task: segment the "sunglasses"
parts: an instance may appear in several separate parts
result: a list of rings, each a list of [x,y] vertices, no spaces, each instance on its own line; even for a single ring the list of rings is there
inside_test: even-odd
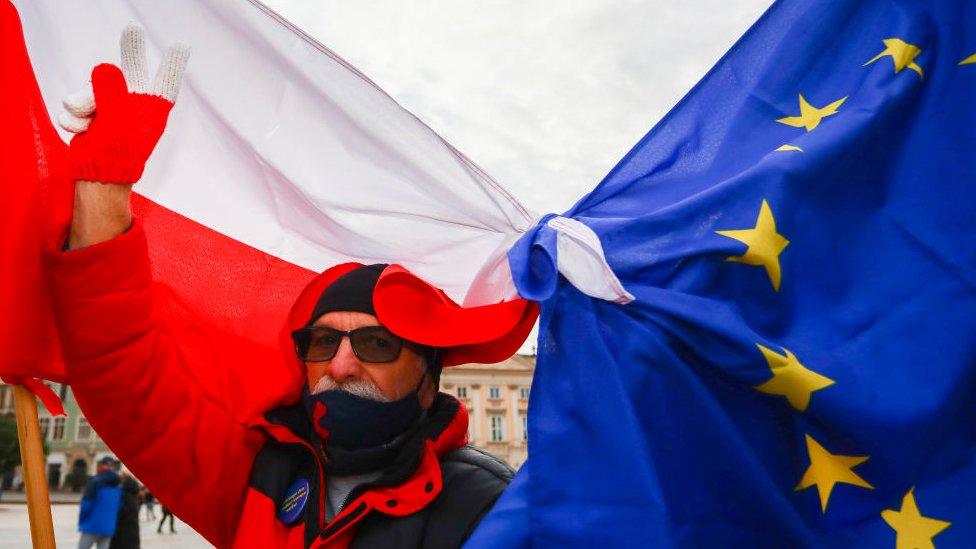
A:
[[[397,360],[404,345],[413,348],[418,346],[397,336],[383,326],[367,326],[348,331],[344,331],[326,327],[312,326],[293,331],[292,336],[297,354],[304,362],[322,362],[330,360],[336,355],[344,337],[348,337],[355,356],[361,361],[371,363],[388,363]]]

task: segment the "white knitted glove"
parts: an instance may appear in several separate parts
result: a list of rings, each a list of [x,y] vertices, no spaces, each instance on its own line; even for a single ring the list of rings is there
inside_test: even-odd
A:
[[[178,94],[186,64],[191,51],[188,45],[179,43],[172,45],[165,51],[163,60],[158,69],[151,90],[149,89],[144,30],[141,26],[128,25],[123,31],[120,41],[121,59],[120,67],[124,75],[129,92],[159,96],[174,103]],[[95,114],[96,104],[90,81],[85,87],[63,98],[63,110],[59,113],[58,122],[61,127],[72,133],[80,133],[87,130]]]

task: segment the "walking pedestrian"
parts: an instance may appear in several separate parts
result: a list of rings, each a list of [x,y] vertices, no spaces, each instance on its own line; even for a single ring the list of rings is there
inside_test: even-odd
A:
[[[145,487],[143,490],[143,502],[146,508],[146,519],[154,521],[156,517],[154,510],[156,502],[155,496],[147,489]]]
[[[157,529],[157,533],[162,533],[163,525],[167,518],[169,518],[169,524],[170,532],[175,534],[174,521],[174,517],[172,512],[164,505],[162,507],[162,516]]]

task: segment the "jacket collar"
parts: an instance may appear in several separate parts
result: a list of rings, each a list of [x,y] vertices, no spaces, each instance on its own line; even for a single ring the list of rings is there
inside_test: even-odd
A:
[[[438,393],[417,435],[406,445],[392,467],[388,468],[376,481],[358,487],[350,493],[342,510],[330,523],[324,524],[324,516],[320,510],[319,525],[319,542],[325,542],[344,534],[372,510],[395,516],[404,516],[421,510],[438,496],[442,488],[442,478],[439,457],[467,444],[468,415],[466,408],[450,394]],[[311,440],[315,435],[302,403],[272,409],[252,425],[281,443],[301,444],[317,455]],[[318,465],[321,479],[320,500],[324,497],[324,484],[327,480]],[[324,501],[320,501],[320,508],[324,509]]]

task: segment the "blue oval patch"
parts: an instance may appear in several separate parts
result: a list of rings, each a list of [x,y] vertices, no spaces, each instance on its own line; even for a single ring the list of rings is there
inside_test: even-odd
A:
[[[309,497],[310,487],[310,482],[306,479],[302,478],[295,481],[288,489],[283,500],[280,508],[277,513],[277,519],[286,524],[290,525],[296,522],[304,510]]]

